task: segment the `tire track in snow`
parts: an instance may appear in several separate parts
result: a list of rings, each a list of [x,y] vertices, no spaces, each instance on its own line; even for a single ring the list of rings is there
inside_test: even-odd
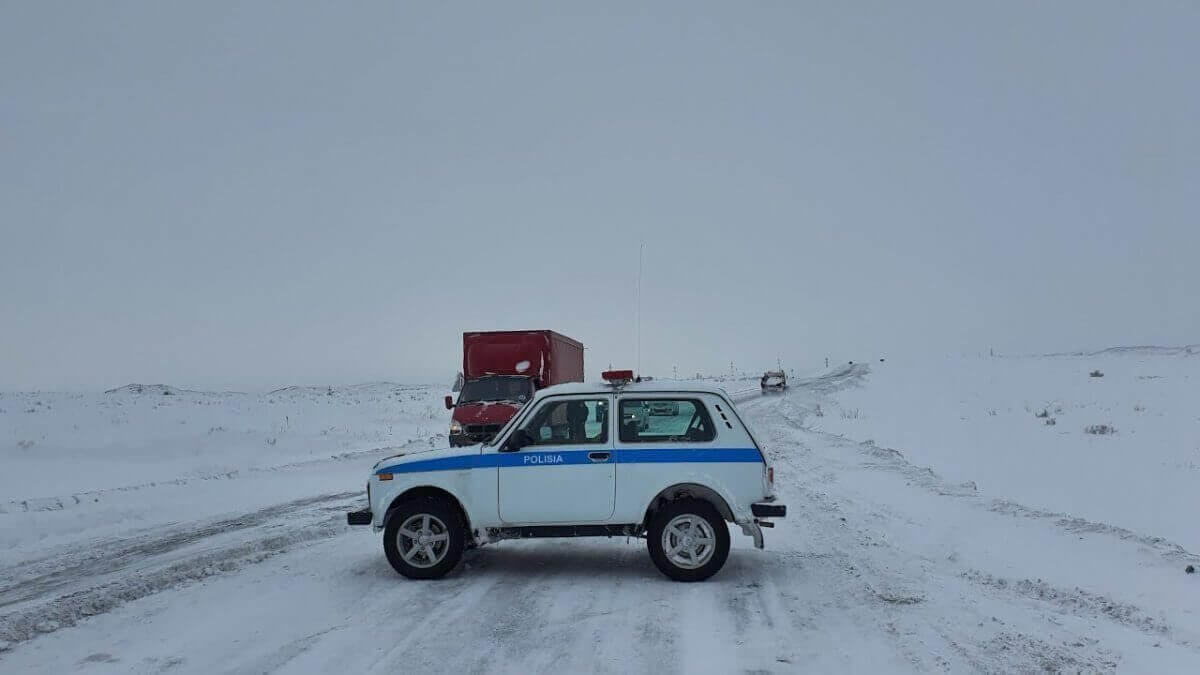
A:
[[[238,516],[201,524],[176,524],[155,528],[136,536],[111,541],[91,542],[80,552],[77,545],[34,560],[24,561],[0,571],[0,609],[53,592],[80,579],[98,577],[144,561],[148,558],[168,553],[211,537],[258,526],[296,512],[337,502],[339,509],[343,502],[360,495],[356,491],[304,498],[276,505]]]
[[[1018,515],[1028,518],[1050,520],[1056,526],[1072,534],[1087,533],[1100,534],[1135,543],[1155,551],[1166,560],[1200,563],[1200,556],[1189,551],[1179,544],[1165,538],[1136,532],[1128,529],[1106,523],[1092,521],[1067,514],[1031,508],[1006,499],[993,499],[990,503],[990,510],[1001,514]]]
[[[671,671],[675,642],[670,609],[655,597],[674,585],[658,576],[641,547],[580,539],[561,541],[549,540],[507,541],[474,551],[465,565],[445,579],[429,583],[395,579],[406,595],[401,614],[374,600],[363,610],[384,618],[398,636],[362,667],[368,672],[394,672],[394,663],[403,662],[412,670],[474,673],[513,672],[627,672],[637,670]],[[425,647],[450,634],[473,646],[463,650],[429,650]],[[615,642],[621,645],[620,652],[602,648]]]
[[[780,405],[779,417],[797,430],[817,436],[830,445],[852,449],[875,460],[861,463],[862,467],[899,473],[915,484],[938,495],[963,498],[979,502],[980,506],[994,512],[1050,521],[1057,527],[1073,534],[1086,533],[1099,534],[1138,544],[1154,551],[1162,558],[1174,562],[1200,563],[1200,556],[1187,550],[1181,545],[1166,538],[1137,532],[1128,529],[1067,514],[1029,507],[1008,499],[1000,498],[989,499],[978,494],[978,488],[973,481],[956,484],[946,480],[931,468],[917,465],[909,461],[901,451],[877,445],[873,440],[858,442],[811,428],[804,423],[807,411],[797,411],[795,401],[784,399]]]
[[[980,577],[964,574],[957,565],[898,547],[890,530],[898,517],[903,524],[906,516],[889,504],[872,502],[867,494],[857,505],[850,495],[834,487],[840,460],[813,453],[790,429],[814,434],[818,442],[837,448],[851,447],[869,460],[852,466],[900,472],[914,487],[957,498],[974,498],[974,488],[945,484],[933,471],[909,465],[899,452],[851,443],[839,437],[815,433],[799,424],[787,398],[753,408],[757,421],[777,446],[770,450],[789,469],[781,473],[781,487],[792,493],[786,528],[797,522],[813,523],[808,553],[796,562],[846,572],[841,578],[835,575],[809,582],[839,587],[837,611],[827,620],[849,622],[857,631],[864,622],[888,637],[903,666],[917,671],[974,669],[983,672],[1021,672],[1046,669],[1106,672],[1116,669],[1120,656],[1106,649],[1079,624],[1061,625],[1014,603],[1018,596],[990,587],[987,602],[979,602]],[[1087,619],[1101,619],[1157,637],[1176,632],[1131,604],[1121,605],[1095,593],[1087,596],[1045,588],[1042,593],[1061,600],[1053,609]],[[1179,646],[1190,647],[1187,638],[1175,641]],[[997,614],[1010,617],[1008,621],[995,619]],[[850,522],[842,514],[859,516]],[[1078,611],[1068,612],[1074,600]],[[921,526],[910,522],[904,527]]]
[[[1183,647],[1195,648],[1195,636],[1184,636],[1164,620],[1151,616],[1135,605],[1114,600],[1108,596],[1079,588],[1067,589],[1055,586],[1038,579],[1010,579],[972,569],[962,573],[963,578],[988,589],[1047,604],[1064,613],[1102,619],[1127,626],[1152,636],[1166,638]]]
[[[61,550],[58,556],[22,563],[0,571],[0,608],[9,610],[0,616],[0,641],[16,643],[75,624],[81,619],[110,611],[125,603],[178,586],[257,563],[302,544],[346,533],[349,527],[337,516],[363,498],[358,492],[324,495],[291,501],[235,517],[206,523],[164,526],[133,537],[95,544],[79,554]]]
[[[0,504],[0,515],[35,512],[60,511],[93,504],[110,495],[133,492],[164,487],[184,487],[197,482],[237,479],[245,475],[286,471],[305,468],[327,463],[363,459],[372,455],[381,455],[405,451],[415,446],[428,447],[435,439],[414,439],[397,446],[381,447],[343,452],[319,458],[262,467],[251,467],[237,470],[194,476],[187,476],[110,488],[106,488],[63,495],[12,500]]]
[[[830,446],[853,449],[856,453],[878,461],[859,462],[860,467],[899,473],[911,484],[938,495],[963,499],[990,512],[1048,520],[1055,526],[1072,534],[1093,533],[1111,536],[1149,548],[1164,559],[1194,561],[1197,557],[1173,542],[1105,524],[1046,511],[1032,509],[1008,500],[978,497],[974,483],[953,484],[943,479],[930,468],[913,465],[897,450],[877,446],[871,441],[856,443],[842,437],[812,430],[802,425],[803,413],[797,414],[792,401],[783,400],[778,405],[778,417],[789,427],[815,435]],[[1121,602],[1102,594],[1078,588],[1068,589],[1053,586],[1041,580],[1021,579],[1013,580],[972,569],[959,573],[960,578],[991,591],[1042,602],[1061,613],[1104,620],[1142,632],[1152,637],[1163,638],[1187,649],[1196,650],[1198,637],[1195,631],[1184,630],[1149,614],[1135,604]],[[1113,654],[1084,639],[1072,646],[1095,652],[1083,660],[1080,654],[1072,654],[1032,636],[1009,633],[979,647],[982,651],[1008,655],[1023,652],[1029,659],[1075,667],[1087,664],[1086,669],[1109,670],[1115,667]],[[798,482],[797,487],[819,503],[826,496]],[[876,594],[882,599],[917,597],[885,590]]]

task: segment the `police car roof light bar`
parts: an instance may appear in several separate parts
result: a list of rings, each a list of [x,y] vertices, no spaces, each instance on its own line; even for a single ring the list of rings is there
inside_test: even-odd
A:
[[[620,385],[627,383],[634,380],[634,375],[633,370],[608,370],[602,372],[602,379],[611,384]]]

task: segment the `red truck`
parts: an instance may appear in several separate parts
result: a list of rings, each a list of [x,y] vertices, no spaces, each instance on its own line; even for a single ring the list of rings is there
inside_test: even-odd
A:
[[[490,440],[499,430],[537,390],[556,384],[568,382],[582,382],[584,378],[583,345],[577,341],[550,330],[519,331],[468,332],[463,334],[463,384],[456,404],[451,396],[445,396],[445,406],[453,411],[448,438],[451,446],[466,446]]]

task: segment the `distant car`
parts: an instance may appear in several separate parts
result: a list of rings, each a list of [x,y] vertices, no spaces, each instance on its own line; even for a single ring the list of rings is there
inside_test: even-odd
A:
[[[679,405],[677,401],[659,400],[652,400],[649,405],[649,415],[658,416],[675,416],[679,414]]]
[[[761,388],[764,392],[769,391],[781,391],[787,389],[786,373],[780,369],[776,371],[766,371],[763,375],[760,381]]]

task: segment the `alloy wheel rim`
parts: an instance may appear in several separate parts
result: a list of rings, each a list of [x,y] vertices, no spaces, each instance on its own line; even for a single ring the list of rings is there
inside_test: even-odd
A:
[[[663,530],[661,545],[664,553],[673,565],[685,569],[696,569],[702,567],[712,559],[717,543],[715,533],[706,519],[694,514],[682,514],[672,519]]]
[[[434,515],[421,513],[413,515],[404,521],[397,532],[396,541],[400,555],[406,564],[419,568],[430,568],[441,562],[445,557],[449,548],[449,531],[444,522]]]

